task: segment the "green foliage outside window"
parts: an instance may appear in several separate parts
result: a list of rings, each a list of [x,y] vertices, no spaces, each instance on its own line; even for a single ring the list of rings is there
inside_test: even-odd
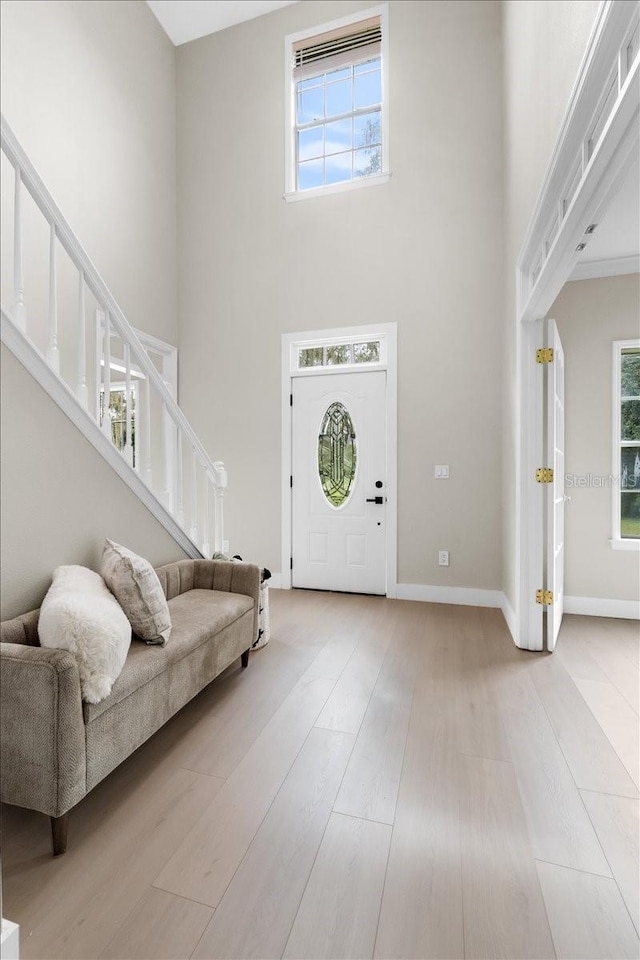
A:
[[[125,391],[116,387],[110,391],[109,415],[111,422],[112,441],[118,450],[124,451],[127,443],[126,404]],[[131,442],[133,457],[133,465],[135,466],[136,458],[135,435],[135,397],[132,392],[131,401]],[[101,417],[104,411],[104,389],[100,395]]]
[[[640,350],[629,349],[622,352],[621,361],[621,440],[640,440]]]
[[[621,448],[620,501],[620,534],[622,538],[640,538],[640,445],[631,444],[632,440],[640,443],[640,349],[634,347],[622,350],[620,371],[621,387],[621,435],[619,439],[624,444]]]
[[[355,430],[350,416],[345,406],[337,400],[328,407],[322,422],[318,442],[318,468],[322,489],[331,506],[340,507],[345,503],[350,495],[356,472],[357,456]]]

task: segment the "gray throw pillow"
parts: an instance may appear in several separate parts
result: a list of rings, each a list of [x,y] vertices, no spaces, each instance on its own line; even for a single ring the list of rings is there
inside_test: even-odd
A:
[[[121,545],[107,539],[103,550],[101,572],[103,579],[120,604],[128,619],[135,635],[148,643],[163,644],[168,640],[171,630],[171,620],[168,605],[158,576],[149,562]]]

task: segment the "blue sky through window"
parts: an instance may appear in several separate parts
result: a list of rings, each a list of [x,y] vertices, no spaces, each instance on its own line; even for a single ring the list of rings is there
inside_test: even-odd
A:
[[[363,63],[331,71],[296,83],[297,171],[297,185],[299,190],[347,181],[381,172],[382,166],[381,129],[381,59],[377,57]]]

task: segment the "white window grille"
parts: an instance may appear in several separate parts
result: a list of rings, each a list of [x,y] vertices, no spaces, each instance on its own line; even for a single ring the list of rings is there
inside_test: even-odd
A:
[[[289,88],[287,198],[296,197],[388,179],[388,167],[386,71],[386,6],[370,10],[286,39],[287,77]]]
[[[640,339],[624,341],[614,341],[613,346],[613,453],[612,476],[618,479],[618,483],[612,484],[613,545],[634,547],[640,544]]]
[[[322,344],[300,345],[297,349],[297,369],[339,366],[368,365],[380,365],[383,361],[383,342],[376,338],[361,338],[348,341],[342,341]]]

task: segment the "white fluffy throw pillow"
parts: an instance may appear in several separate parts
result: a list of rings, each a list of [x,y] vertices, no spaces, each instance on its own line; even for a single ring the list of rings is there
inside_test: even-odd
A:
[[[42,647],[65,649],[74,655],[78,663],[82,697],[90,703],[97,703],[108,696],[124,665],[131,641],[131,626],[118,602],[110,592],[100,575],[81,565],[59,566],[54,572],[52,584],[41,606],[38,625],[40,643]]]
[[[150,644],[164,644],[169,637],[171,630],[171,618],[166,598],[157,574],[150,562],[124,547],[107,539],[104,546],[101,567],[101,573],[105,582],[118,601],[125,613],[136,636]]]

